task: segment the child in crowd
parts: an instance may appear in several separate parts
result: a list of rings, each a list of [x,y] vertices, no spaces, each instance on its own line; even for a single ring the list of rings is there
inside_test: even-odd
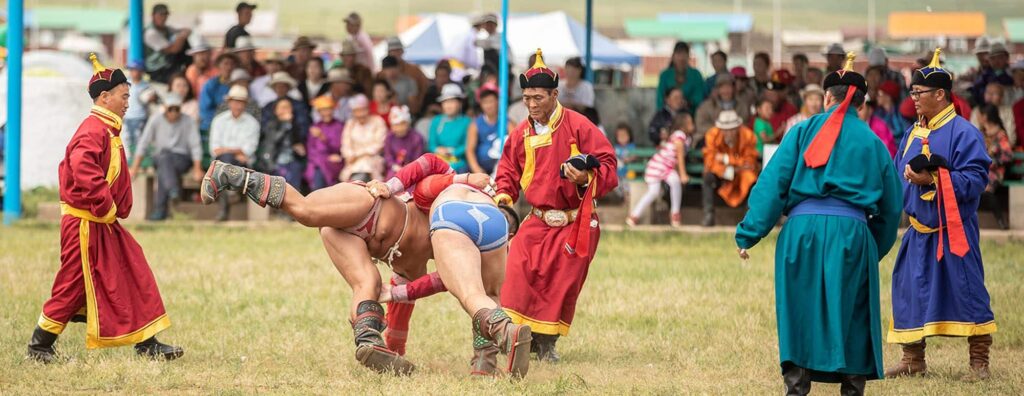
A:
[[[628,123],[624,122],[620,122],[616,127],[614,148],[617,159],[618,159],[617,168],[618,177],[620,181],[619,187],[626,185],[622,181],[636,177],[628,172],[627,165],[635,160],[633,153],[636,149],[636,145],[633,142],[632,130]]]
[[[1009,229],[1007,215],[1002,209],[1002,205],[996,195],[997,189],[1003,184],[1006,168],[1013,163],[1013,150],[1001,117],[999,107],[986,103],[979,108],[979,121],[988,153],[992,161],[989,171],[989,179],[981,200],[983,205],[991,209],[1000,229]]]
[[[661,129],[661,142],[656,153],[649,161],[646,168],[644,178],[649,187],[646,193],[638,202],[625,222],[630,226],[635,226],[642,212],[652,204],[661,194],[661,182],[667,183],[670,191],[671,215],[670,221],[673,227],[681,227],[681,215],[680,211],[683,187],[690,180],[685,171],[685,155],[689,145],[688,129],[692,133],[694,126],[693,117],[688,113],[683,112],[677,115],[673,120],[670,134],[668,129]]]
[[[758,104],[757,109],[757,115],[754,120],[753,130],[757,138],[757,150],[759,154],[763,155],[763,145],[774,143],[774,133],[770,121],[774,114],[774,108],[772,102],[766,99],[762,99]]]
[[[411,115],[408,107],[404,105],[395,105],[390,108],[389,120],[391,127],[385,141],[384,150],[385,165],[387,174],[385,179],[389,179],[402,167],[420,157],[424,150],[424,140],[421,134],[412,130],[411,123]]]

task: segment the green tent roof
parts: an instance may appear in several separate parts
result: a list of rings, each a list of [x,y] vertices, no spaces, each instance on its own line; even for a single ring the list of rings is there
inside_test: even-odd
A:
[[[688,41],[702,42],[722,40],[728,37],[728,23],[723,20],[711,20],[667,21],[651,19],[626,19],[625,24],[626,33],[631,37],[638,38],[675,38]]]
[[[1024,18],[1006,18],[1003,20],[1008,42],[1020,43],[1024,43]]]
[[[115,9],[89,8],[41,7],[29,10],[26,26],[43,29],[63,29],[74,30],[88,34],[107,34],[119,32],[125,25],[127,21],[127,11]]]

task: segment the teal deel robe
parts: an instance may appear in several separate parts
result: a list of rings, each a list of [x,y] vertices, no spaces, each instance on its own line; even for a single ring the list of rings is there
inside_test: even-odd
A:
[[[737,228],[735,239],[739,247],[749,249],[770,232],[781,216],[805,199],[833,197],[863,209],[868,218],[866,223],[849,217],[818,215],[795,216],[787,220],[778,239],[775,259],[776,307],[781,365],[791,364],[811,370],[812,381],[839,382],[841,374],[865,375],[870,379],[883,378],[879,291],[878,261],[893,247],[901,214],[902,198],[900,179],[885,146],[851,108],[847,112],[839,135],[826,165],[812,170],[804,164],[803,153],[837,105],[824,113],[814,116],[790,129],[751,191],[748,212]]]

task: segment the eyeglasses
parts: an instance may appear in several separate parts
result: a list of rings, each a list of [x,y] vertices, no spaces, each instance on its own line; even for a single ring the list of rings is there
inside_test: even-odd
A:
[[[179,112],[180,110],[180,108],[175,106],[171,106],[166,108],[166,112]]]
[[[923,94],[933,92],[939,90],[939,88],[933,88],[935,89],[926,90],[912,91],[908,92],[912,99],[917,99]]]

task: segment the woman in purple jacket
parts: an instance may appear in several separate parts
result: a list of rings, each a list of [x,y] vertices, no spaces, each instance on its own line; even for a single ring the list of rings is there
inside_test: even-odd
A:
[[[340,153],[340,149],[342,138],[343,123],[333,118],[334,101],[329,95],[324,95],[313,100],[313,106],[320,116],[320,121],[313,124],[310,129],[306,144],[307,158],[307,166],[303,176],[312,190],[316,190],[336,184],[343,166],[343,160]]]

